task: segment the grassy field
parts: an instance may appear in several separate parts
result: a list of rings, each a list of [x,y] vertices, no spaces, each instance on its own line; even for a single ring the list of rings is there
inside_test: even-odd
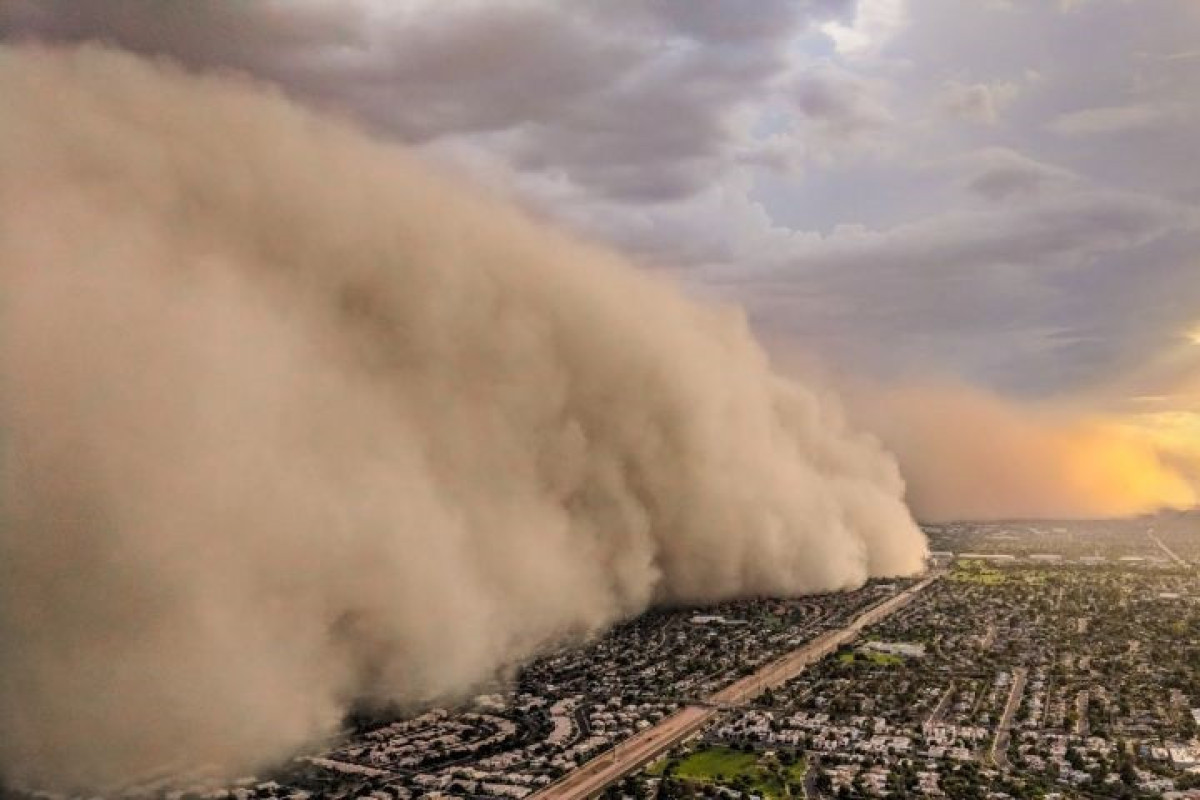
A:
[[[851,663],[869,663],[882,666],[888,666],[900,664],[904,663],[904,658],[898,655],[876,652],[852,652],[841,653],[838,657],[840,662],[848,664]]]
[[[779,616],[769,613],[764,613],[761,617],[762,622],[767,626],[769,630],[776,631],[782,629],[784,626],[784,620]]]
[[[983,585],[996,585],[1003,584],[1006,580],[1005,574],[982,561],[966,560],[957,562],[949,577],[951,581],[963,583],[971,583]]]
[[[790,766],[783,766],[773,758],[763,758],[757,753],[748,753],[725,747],[710,747],[693,752],[679,761],[674,773],[675,778],[703,784],[732,787],[739,782],[751,792],[779,800],[790,797],[787,783],[801,784],[807,768],[802,760]],[[669,761],[663,759],[651,768],[651,774],[663,775]]]
[[[1036,569],[1014,569],[1000,570],[982,561],[974,560],[957,561],[954,569],[948,577],[952,582],[971,583],[990,586],[1018,582],[1030,585],[1044,585],[1046,581],[1046,573]]]

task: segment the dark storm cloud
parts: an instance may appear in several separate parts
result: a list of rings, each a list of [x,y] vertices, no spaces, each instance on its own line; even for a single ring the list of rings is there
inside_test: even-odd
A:
[[[621,0],[373,3],[355,2],[164,3],[142,0],[87,3],[12,1],[0,6],[0,29],[6,37],[69,41],[100,38],[137,52],[168,55],[197,69],[240,70],[277,85],[310,105],[331,108],[481,175],[544,215],[630,251],[646,263],[677,269],[702,290],[747,299],[760,333],[818,348],[825,357],[870,370],[934,370],[1005,390],[1053,394],[1150,360],[1200,319],[1193,252],[1200,174],[1192,167],[1200,117],[1191,89],[1200,77],[1200,13],[1174,0],[1096,0],[1064,10],[1059,4],[883,0]]]
[[[480,134],[507,134],[497,146],[521,169],[557,172],[592,193],[630,201],[663,201],[692,194],[728,165],[739,134],[732,117],[741,106],[762,95],[785,70],[788,40],[812,21],[846,13],[853,5],[845,0],[743,4],[712,0],[624,0],[618,3],[411,4],[370,8],[366,3],[301,3],[211,4],[122,0],[101,4],[15,2],[0,12],[0,31],[7,37],[58,41],[103,40],[140,53],[165,54],[194,67],[235,69],[277,83],[298,97],[352,114],[409,143]]]
[[[1039,194],[1050,185],[1070,181],[1075,177],[1069,171],[1042,163],[1007,148],[991,148],[970,154],[955,160],[968,171],[965,185],[969,190],[991,201],[999,201]]]
[[[406,139],[420,141],[443,134],[507,128],[551,112],[563,102],[599,90],[638,55],[634,44],[620,44],[590,35],[577,17],[549,6],[463,6],[435,13],[417,6],[400,7],[384,18],[372,14],[363,3],[160,3],[153,0],[119,0],[114,3],[97,4],[17,2],[4,13],[0,27],[7,36],[56,41],[100,40],[140,53],[169,56],[193,67],[235,69],[277,83],[299,96],[352,113]]]
[[[814,18],[827,18],[843,15],[854,8],[854,0],[813,0],[806,2],[791,0],[761,0],[752,4],[739,3],[726,0],[626,0],[615,4],[606,0],[600,0],[592,5],[594,9],[604,15],[611,14],[615,5],[621,6],[624,12],[634,14],[643,13],[660,21],[666,29],[680,32],[699,41],[715,43],[751,43],[784,39],[803,21]]]
[[[878,87],[863,79],[845,71],[824,67],[811,70],[798,78],[791,89],[791,96],[800,115],[814,127],[823,138],[838,140],[854,139],[864,134],[884,127],[892,118],[878,96]]]
[[[1021,392],[1052,391],[1095,380],[1102,373],[1127,364],[1139,347],[1161,337],[1195,306],[1181,300],[1177,313],[1149,320],[1137,311],[1149,302],[1145,250],[1173,230],[1195,228],[1194,212],[1146,195],[1073,189],[1057,191],[1017,204],[951,212],[884,231],[842,229],[825,238],[792,243],[793,260],[756,275],[740,269],[717,270],[726,289],[743,297],[760,328],[772,335],[818,343],[820,349],[867,371],[946,371]],[[1158,250],[1155,273],[1157,292],[1186,282],[1186,271],[1176,249]]]

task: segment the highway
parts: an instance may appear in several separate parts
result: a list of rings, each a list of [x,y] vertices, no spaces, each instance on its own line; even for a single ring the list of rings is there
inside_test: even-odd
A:
[[[1187,568],[1191,566],[1188,562],[1179,556],[1173,551],[1155,534],[1152,528],[1147,531],[1147,536],[1156,544],[1159,549],[1179,566]]]
[[[610,784],[644,765],[700,729],[723,709],[748,703],[767,688],[779,686],[799,674],[807,666],[856,638],[864,628],[881,620],[910,602],[915,596],[944,575],[944,571],[936,571],[904,591],[864,611],[843,628],[827,632],[712,695],[702,704],[688,706],[588,762],[531,796],[528,800],[583,800],[600,792]]]

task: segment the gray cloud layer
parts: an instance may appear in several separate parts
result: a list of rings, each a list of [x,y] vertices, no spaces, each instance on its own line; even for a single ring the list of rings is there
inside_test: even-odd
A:
[[[414,705],[459,693],[549,643],[592,632],[653,602],[702,601],[744,593],[793,593],[855,586],[869,576],[920,569],[926,545],[902,502],[903,485],[893,460],[818,396],[773,374],[738,312],[687,302],[674,288],[429,173],[409,156],[234,80],[192,77],[107,50],[45,51],[0,48],[0,434],[0,765],[10,778],[63,785],[117,784],[150,771],[210,764],[223,771],[260,765],[333,730],[348,703],[363,698]]]
[[[1183,315],[1200,319],[1200,304],[1162,317],[1145,305],[1145,261],[1174,296],[1194,298],[1194,259],[1167,255],[1196,251],[1200,174],[1190,168],[1200,111],[1188,90],[1200,77],[1193,52],[1200,14],[1175,0],[1098,0],[1084,4],[960,3],[949,0],[773,0],[749,5],[731,0],[629,0],[567,4],[526,0],[500,2],[171,4],[132,0],[101,4],[15,0],[0,10],[0,34],[56,40],[103,39],[142,53],[166,54],[198,69],[234,69],[267,79],[307,102],[341,111],[457,164],[546,214],[652,261],[687,271],[702,288],[718,273],[717,290],[750,303],[755,324],[771,336],[805,335],[831,359],[856,359],[865,371],[950,372],[973,383],[1042,395],[1083,390],[1172,346]],[[822,292],[820,320],[779,301],[781,283],[794,298]],[[1076,301],[1049,302],[1067,284],[1110,312],[1105,323]],[[951,289],[960,306],[927,310],[957,272]],[[1143,321],[1133,337],[1123,321],[1133,315]],[[1009,353],[1003,365],[979,341]],[[961,335],[967,346],[949,349],[944,341]],[[883,307],[873,286],[889,286]]]
[[[165,54],[194,67],[235,69],[274,81],[304,100],[351,113],[408,142],[423,142],[446,136],[505,134],[492,144],[523,169],[559,171],[577,185],[602,196],[639,201],[671,199],[693,193],[725,165],[738,140],[736,112],[765,93],[784,67],[790,38],[815,19],[824,19],[851,6],[847,0],[770,0],[747,5],[714,0],[655,0],[564,4],[547,2],[365,4],[301,2],[159,4],[153,0],[122,0],[104,4],[16,1],[0,14],[0,34],[64,41],[100,40],[145,54]]]

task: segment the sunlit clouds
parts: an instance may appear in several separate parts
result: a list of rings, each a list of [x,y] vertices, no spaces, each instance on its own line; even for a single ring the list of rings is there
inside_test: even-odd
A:
[[[906,7],[908,0],[858,0],[848,21],[830,21],[821,26],[821,31],[831,38],[838,52],[849,57],[857,57],[877,51],[901,28],[906,19]]]

